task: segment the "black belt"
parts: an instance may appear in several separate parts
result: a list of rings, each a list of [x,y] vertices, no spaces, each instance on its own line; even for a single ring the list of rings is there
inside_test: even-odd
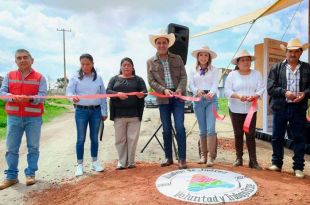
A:
[[[91,105],[87,106],[74,104],[75,109],[76,108],[83,109],[95,109],[100,107],[100,105]]]

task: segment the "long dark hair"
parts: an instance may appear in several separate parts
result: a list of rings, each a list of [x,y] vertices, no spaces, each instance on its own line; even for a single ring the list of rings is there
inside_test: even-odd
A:
[[[122,75],[122,65],[125,61],[129,62],[132,66],[133,72],[132,70],[132,75],[135,76],[135,73],[134,64],[131,58],[127,57],[126,57],[122,59],[120,65],[120,70],[119,74]]]
[[[85,58],[89,60],[93,63],[93,57],[89,54],[85,53],[87,54],[82,54],[80,57],[80,61]],[[78,72],[79,76],[78,79],[82,80],[84,76],[84,73],[81,67]],[[92,73],[94,73],[93,81],[95,81],[97,78],[97,73],[94,67],[92,67]]]

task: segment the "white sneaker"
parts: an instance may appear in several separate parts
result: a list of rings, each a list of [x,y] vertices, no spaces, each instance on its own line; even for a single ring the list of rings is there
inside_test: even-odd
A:
[[[97,161],[94,161],[91,166],[91,168],[93,171],[100,172],[104,171],[104,167],[100,165]]]
[[[81,176],[82,176],[84,172],[83,165],[84,164],[78,164],[76,170],[75,175],[76,177]]]
[[[214,159],[213,159],[209,157],[207,160],[207,165],[206,163],[207,167],[213,167],[214,165]]]
[[[295,174],[296,177],[299,178],[304,178],[305,176],[303,172],[304,171],[298,170],[294,170]]]

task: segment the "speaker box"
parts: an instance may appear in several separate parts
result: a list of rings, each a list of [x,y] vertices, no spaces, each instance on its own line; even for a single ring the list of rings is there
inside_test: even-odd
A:
[[[168,33],[174,33],[175,35],[176,40],[173,46],[170,47],[169,50],[172,53],[180,55],[184,63],[184,65],[186,64],[188,51],[189,33],[189,29],[188,27],[172,23],[171,22],[168,26]]]

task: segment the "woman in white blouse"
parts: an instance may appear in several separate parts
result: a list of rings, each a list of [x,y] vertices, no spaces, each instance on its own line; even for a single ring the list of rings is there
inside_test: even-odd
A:
[[[196,70],[190,73],[189,82],[189,87],[192,92],[195,96],[201,97],[201,100],[197,102],[194,102],[194,111],[198,122],[200,139],[199,141],[200,151],[200,157],[199,164],[203,164],[207,163],[209,167],[213,166],[217,153],[217,134],[215,128],[215,123],[216,119],[212,112],[212,108],[213,106],[216,110],[218,106],[218,101],[216,93],[218,88],[219,82],[218,70],[212,65],[212,59],[216,58],[217,54],[213,51],[209,49],[210,48],[206,46],[192,52],[192,56],[197,59]]]
[[[243,125],[248,112],[253,100],[256,100],[261,97],[265,89],[264,83],[263,83],[261,75],[258,71],[250,69],[251,65],[251,61],[255,60],[254,56],[250,55],[246,50],[244,50],[237,53],[236,57],[232,60],[232,64],[237,65],[234,71],[230,72],[226,80],[225,87],[225,94],[229,101],[228,107],[233,127],[235,139],[236,159],[232,166],[243,166],[243,160],[242,158],[243,154],[243,138],[244,134],[246,135],[246,142],[248,150],[249,156],[249,167],[259,170],[261,169],[257,161],[256,152],[255,134],[256,118],[256,111],[254,114],[252,120],[250,124],[249,133],[243,133]]]

